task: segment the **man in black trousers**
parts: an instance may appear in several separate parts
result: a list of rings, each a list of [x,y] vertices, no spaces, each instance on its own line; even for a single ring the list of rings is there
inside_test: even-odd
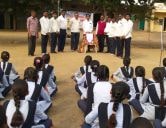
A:
[[[48,16],[48,12],[46,11],[43,12],[43,17],[40,18],[41,32],[41,48],[42,54],[45,54],[47,51],[47,47],[49,35],[48,36],[50,27],[49,21],[50,23]]]
[[[38,37],[38,19],[36,17],[36,13],[33,9],[33,11],[31,11],[31,16],[27,18],[27,23],[28,37],[28,55],[30,56],[34,56],[35,49],[36,45],[36,40]]]
[[[62,9],[61,14],[58,18],[58,22],[60,29],[59,37],[58,44],[58,52],[63,52],[64,50],[66,40],[67,30],[66,32],[67,28],[67,20],[65,16],[66,11],[64,9],[63,11]]]

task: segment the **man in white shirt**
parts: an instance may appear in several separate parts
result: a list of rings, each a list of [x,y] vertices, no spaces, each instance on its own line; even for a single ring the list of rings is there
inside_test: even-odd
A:
[[[49,23],[48,12],[46,11],[43,12],[43,17],[40,18],[41,32],[41,49],[43,54],[47,52],[47,46],[49,35],[48,37],[49,29]]]
[[[122,58],[123,56],[124,42],[124,38],[122,38],[124,31],[126,20],[121,14],[119,14],[118,27],[119,30],[117,31],[121,32],[119,34],[119,38],[117,38],[117,56]]]
[[[133,27],[133,23],[130,19],[130,14],[126,14],[125,18],[126,20],[124,28],[124,32],[123,36],[124,40],[124,44],[125,48],[124,46],[125,50],[125,57],[130,58],[130,54],[131,48],[130,49],[131,45],[132,31]]]
[[[86,20],[83,21],[83,27],[82,25],[83,30],[83,34],[90,33],[94,32],[93,31],[93,23],[90,19],[90,14],[86,14]]]
[[[106,36],[106,40],[107,48],[107,52],[105,53],[109,53],[109,39],[108,37],[109,33],[108,35],[109,31],[109,25],[111,24],[111,20],[110,16],[107,16],[106,26],[104,32]]]
[[[93,23],[90,19],[90,14],[86,14],[86,20],[83,21],[82,30],[83,28],[83,36],[86,36],[87,33],[92,33],[93,31]],[[88,45],[88,53],[90,51],[90,47]]]
[[[70,22],[71,34],[71,49],[72,51],[76,51],[78,49],[78,45],[80,36],[80,20],[78,18],[79,16],[77,11],[76,13],[75,11],[74,16],[71,20]]]
[[[57,18],[57,15],[55,11],[52,11],[52,18],[50,20],[50,40],[51,46],[50,44],[51,48],[50,51],[51,49],[51,53],[56,53],[56,49],[55,51],[56,47],[59,33],[59,30],[60,32]]]
[[[67,20],[65,16],[66,11],[64,9],[63,11],[62,9],[61,14],[58,18],[58,22],[60,29],[59,37],[58,42],[58,52],[63,52],[66,40],[66,36],[67,32],[66,29],[67,31]]]
[[[117,34],[116,35],[117,29],[117,24],[114,16],[111,18],[112,20],[109,26],[108,39],[109,37],[109,45],[110,49],[109,47],[109,52],[114,55],[115,55],[115,53],[117,46],[116,38]]]

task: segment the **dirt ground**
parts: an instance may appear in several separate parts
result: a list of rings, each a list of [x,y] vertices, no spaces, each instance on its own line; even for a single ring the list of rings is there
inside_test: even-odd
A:
[[[77,101],[79,97],[74,89],[74,83],[70,78],[72,74],[78,70],[81,65],[83,65],[83,59],[87,54],[91,55],[95,59],[99,60],[101,64],[107,65],[110,69],[110,74],[117,70],[116,69],[122,65],[122,59],[116,57],[109,54],[103,53],[89,53],[85,54],[85,53],[70,52],[70,47],[66,45],[65,49],[65,53],[51,54],[51,64],[54,65],[57,78],[58,91],[57,95],[53,99],[53,105],[49,112],[49,117],[53,120],[54,128],[79,128],[83,121],[83,116],[81,112],[77,106]],[[27,36],[25,32],[15,32],[17,33],[9,32],[0,32],[0,52],[6,50],[10,52],[11,56],[10,60],[14,65],[16,69],[22,77],[25,67],[32,66],[34,57],[27,56],[27,45],[26,36]],[[155,66],[159,66],[160,52],[160,48],[151,48],[154,46],[158,46],[159,40],[155,40],[161,36],[154,37],[155,41],[153,40],[152,44],[148,40],[146,36],[145,38],[145,33],[137,32],[133,41],[131,57],[132,59],[131,65],[134,67],[138,65],[143,65],[146,69],[146,74],[147,78],[151,78],[151,71]],[[40,49],[40,45],[38,44],[35,54],[37,56],[41,55]],[[142,43],[143,41],[147,44]],[[156,35],[155,33],[151,35]],[[8,98],[11,96],[7,97]]]

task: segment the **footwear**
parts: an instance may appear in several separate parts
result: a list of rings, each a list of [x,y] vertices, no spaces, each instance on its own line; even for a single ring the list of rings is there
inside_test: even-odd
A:
[[[55,51],[51,51],[51,53],[58,53]]]

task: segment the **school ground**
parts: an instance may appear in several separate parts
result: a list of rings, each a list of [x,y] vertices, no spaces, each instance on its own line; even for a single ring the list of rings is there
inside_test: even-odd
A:
[[[49,117],[53,120],[54,128],[79,128],[83,121],[83,116],[82,112],[78,109],[77,105],[77,101],[79,97],[75,91],[74,88],[75,83],[71,79],[71,75],[78,70],[81,65],[83,65],[83,59],[87,54],[91,55],[95,59],[99,60],[102,64],[107,65],[110,69],[110,74],[117,70],[116,69],[122,65],[122,59],[118,58],[107,53],[84,53],[70,52],[70,48],[69,45],[65,47],[65,53],[51,54],[51,64],[54,65],[57,78],[58,91],[57,95],[53,97],[53,103],[52,107],[49,112]],[[160,52],[160,33],[135,32],[134,33],[132,45],[132,66],[143,65],[146,69],[146,74],[147,78],[151,78],[151,71],[154,66],[159,66]],[[11,56],[10,60],[14,65],[16,69],[22,77],[25,68],[29,66],[33,66],[33,57],[27,56],[27,32],[0,32],[0,52],[6,50],[10,52]],[[35,56],[41,56],[40,49],[40,42],[39,40],[37,46]],[[164,33],[164,40],[166,44],[166,33]],[[10,94],[7,98],[11,97],[11,92]],[[68,38],[68,42],[70,41]]]

